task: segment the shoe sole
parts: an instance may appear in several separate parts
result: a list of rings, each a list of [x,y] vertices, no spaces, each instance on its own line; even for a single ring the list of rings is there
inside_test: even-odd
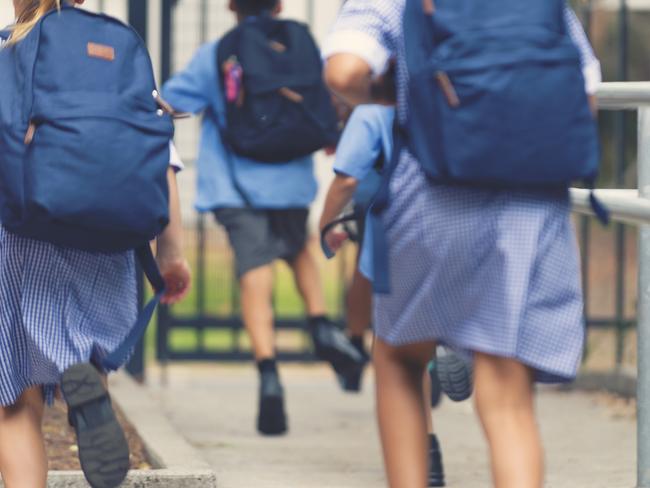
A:
[[[315,348],[316,356],[320,359],[331,364],[337,373],[338,374],[345,374],[349,371],[353,371],[363,365],[362,362],[339,350],[340,349],[319,346]]]
[[[86,429],[80,429],[75,424],[81,467],[88,482],[92,488],[117,488],[124,480],[129,470],[129,451],[128,444],[122,429],[113,413],[102,425]],[[99,410],[103,401],[110,401],[100,375],[96,369],[90,364],[81,364],[70,367],[63,375],[61,387],[63,395],[71,413],[71,417],[75,419],[75,412],[83,408],[90,412],[94,408]]]
[[[269,396],[261,399],[260,406],[260,411],[257,428],[260,433],[269,436],[277,436],[287,433],[287,428],[286,415],[284,411],[284,402],[283,397],[277,396]]]
[[[448,354],[437,358],[437,373],[441,389],[452,401],[459,402],[467,399],[472,395],[473,389],[473,373],[471,364],[466,362],[455,354]]]

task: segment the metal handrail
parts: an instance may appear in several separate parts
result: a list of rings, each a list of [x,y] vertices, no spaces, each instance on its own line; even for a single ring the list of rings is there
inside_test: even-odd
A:
[[[639,266],[637,332],[638,363],[637,394],[638,415],[637,426],[637,488],[650,488],[650,83],[603,83],[599,88],[597,94],[599,108],[606,110],[638,110],[638,190],[613,189],[609,190],[595,190],[595,194],[610,211],[612,220],[639,226]],[[574,211],[579,213],[592,214],[590,203],[590,190],[571,188],[570,193]]]
[[[597,92],[598,108],[604,110],[639,110],[639,167],[641,167],[641,157],[650,150],[643,148],[642,134],[649,129],[643,127],[641,115],[650,109],[650,82],[612,82],[600,84]],[[640,196],[638,190],[620,189],[595,190],[596,196],[609,210],[613,221],[635,225],[650,224],[650,201]],[[571,188],[571,197],[574,211],[586,215],[594,215],[589,201],[589,190]],[[650,161],[646,162],[650,165]]]
[[[594,191],[596,197],[602,202],[609,212],[610,216],[613,221],[632,225],[650,224],[650,200],[640,197],[638,190],[630,189],[599,189]],[[574,212],[592,216],[594,215],[590,202],[590,190],[585,189],[571,188],[570,193]]]
[[[598,107],[602,110],[636,110],[640,107],[646,105],[650,105],[650,82],[610,82],[606,83],[601,83],[597,91]]]

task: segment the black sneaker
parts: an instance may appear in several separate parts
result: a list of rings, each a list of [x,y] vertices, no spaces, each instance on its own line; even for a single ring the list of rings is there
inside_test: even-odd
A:
[[[277,372],[273,371],[265,371],[260,374],[260,387],[259,410],[257,428],[260,433],[266,435],[281,435],[287,432],[287,421],[284,406],[284,393]]]
[[[429,460],[428,487],[445,487],[445,481],[444,470],[442,462],[442,455],[436,435],[429,434]]]
[[[352,344],[363,357],[363,363],[355,367],[353,367],[337,372],[337,377],[342,390],[348,393],[359,393],[361,390],[361,382],[365,368],[370,360],[370,358],[363,345],[363,343],[357,344],[352,341]]]
[[[68,417],[76,433],[80,463],[84,474],[92,488],[114,488],[120,485],[126,477],[129,467],[129,447],[123,431],[114,413],[108,393],[96,368],[88,363],[73,366],[65,371],[62,378],[61,390],[68,407]]]
[[[351,374],[357,372],[365,365],[366,361],[363,354],[354,346],[343,330],[331,321],[325,318],[321,318],[310,322],[309,327],[314,347],[315,353],[318,358],[331,364],[338,376]]]
[[[453,401],[458,402],[468,399],[473,394],[473,363],[463,358],[457,354],[447,349],[439,348],[436,362],[438,378],[443,392]]]

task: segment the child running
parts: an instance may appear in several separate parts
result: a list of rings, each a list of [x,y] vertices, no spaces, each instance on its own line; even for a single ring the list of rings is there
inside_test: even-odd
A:
[[[543,453],[533,406],[533,382],[566,382],[574,378],[581,359],[584,336],[583,307],[576,242],[571,226],[569,201],[566,190],[551,192],[498,190],[435,184],[428,179],[418,161],[406,149],[401,151],[390,185],[391,200],[381,218],[388,237],[390,294],[374,295],[376,341],[374,359],[377,378],[378,416],[388,478],[391,487],[418,488],[426,486],[426,439],[421,376],[437,343],[473,352],[475,367],[476,406],[490,449],[494,484],[499,488],[540,488],[543,483]],[[407,121],[408,73],[402,21],[407,0],[347,0],[325,46],[326,76],[332,89],[353,104],[369,103],[380,90],[390,59],[397,58],[398,114],[401,125]],[[566,8],[564,19],[571,37],[580,49],[587,92],[592,95],[600,78],[599,65],[573,12]],[[436,2],[414,2],[433,13]]]
[[[354,216],[357,224],[358,244],[358,262],[363,256],[364,270],[356,266],[347,301],[348,333],[353,343],[364,356],[368,357],[364,344],[364,334],[370,327],[372,306],[371,261],[368,257],[372,247],[365,225],[366,213],[381,183],[380,174],[386,163],[386,155],[392,154],[395,111],[393,107],[378,105],[361,105],[353,111],[337,148],[334,169],[336,176],[329,189],[320,221],[321,232],[327,229],[350,203],[354,201]],[[429,435],[429,460],[428,487],[446,486],[441,451],[438,439],[434,433],[431,415],[427,415],[427,431]],[[323,236],[329,248],[335,253],[350,235],[332,230]],[[361,372],[354,372],[339,378],[345,391],[356,391],[360,389]],[[430,390],[430,378],[428,372],[424,376],[424,391]],[[428,393],[424,398],[425,409],[430,409]]]
[[[307,223],[309,208],[316,195],[317,187],[311,155],[271,163],[241,154],[227,141],[228,111],[238,106],[255,108],[252,95],[244,89],[250,83],[252,89],[278,82],[258,73],[249,73],[236,63],[236,55],[219,67],[217,61],[220,48],[232,35],[201,46],[187,67],[166,82],[163,92],[165,98],[176,110],[203,115],[200,147],[198,161],[198,191],[196,206],[199,211],[213,213],[216,219],[225,229],[234,252],[241,298],[242,320],[251,340],[260,380],[258,403],[257,430],[264,435],[280,435],[289,431],[284,392],[277,366],[272,297],[274,282],[273,262],[279,259],[286,261],[292,271],[305,307],[306,320],[317,354],[332,365],[337,372],[355,368],[364,360],[340,329],[326,315],[326,307],[317,264],[308,244]],[[253,26],[263,21],[273,23],[282,10],[282,2],[278,0],[230,0],[229,5],[240,27]],[[262,61],[273,56],[273,48],[260,52],[258,63],[261,71],[268,65]],[[259,108],[262,122],[279,110]],[[279,144],[285,148],[300,142],[294,139]],[[292,52],[280,43],[273,42],[275,49]],[[257,123],[255,117],[246,115],[245,119],[254,127]],[[245,126],[239,133],[246,133],[251,127]],[[222,87],[233,87],[233,94]],[[316,80],[321,79],[320,66]],[[321,63],[316,50],[313,55]]]
[[[108,488],[118,486],[124,478],[129,466],[128,446],[118,425],[100,375],[89,363],[96,365],[119,346],[129,333],[137,314],[135,253],[99,254],[65,248],[15,235],[0,227],[0,470],[5,488],[46,488],[48,465],[41,426],[45,404],[52,404],[64,374],[71,371],[84,374],[92,395],[101,390],[94,403],[69,406],[70,417],[79,437],[79,453],[86,477],[94,488]],[[157,262],[168,288],[162,302],[175,303],[187,293],[190,282],[190,272],[182,253],[180,213],[175,171],[183,165],[173,152],[168,173],[170,200],[170,222],[157,242]],[[14,0],[16,22],[1,49],[17,47],[42,17],[60,6],[59,0]]]

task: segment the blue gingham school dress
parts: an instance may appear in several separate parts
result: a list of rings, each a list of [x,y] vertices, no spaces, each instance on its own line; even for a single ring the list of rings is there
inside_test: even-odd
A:
[[[454,187],[430,183],[416,160],[405,149],[392,178],[390,204],[382,217],[389,245],[390,294],[377,294],[374,298],[375,332],[382,340],[394,346],[433,341],[461,350],[479,352],[516,359],[534,369],[538,382],[563,382],[574,378],[581,359],[584,341],[583,305],[577,245],[570,220],[570,205],[567,192],[524,192]],[[341,52],[356,54],[366,60],[377,75],[384,72],[390,58],[397,58],[398,113],[402,122],[407,116],[405,105],[408,76],[405,62],[401,20],[406,0],[347,0],[324,47],[325,57]],[[593,91],[599,80],[599,65],[573,12],[567,9],[566,20],[572,37],[581,50],[588,91]]]
[[[116,348],[127,335],[135,321],[137,312],[136,279],[134,253],[130,252],[110,255],[96,254],[58,247],[47,243],[24,238],[9,233],[0,226],[0,406],[12,405],[26,388],[43,385],[46,400],[51,403],[62,373],[73,364],[99,359]]]

